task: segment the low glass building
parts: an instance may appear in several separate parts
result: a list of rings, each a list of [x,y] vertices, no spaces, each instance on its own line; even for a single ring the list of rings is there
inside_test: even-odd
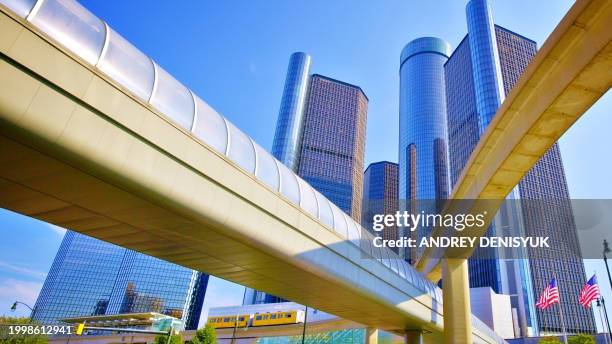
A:
[[[68,230],[62,242],[34,307],[33,319],[41,323],[56,323],[65,318],[151,312],[159,313],[180,319],[187,329],[197,328],[208,280],[208,275]]]

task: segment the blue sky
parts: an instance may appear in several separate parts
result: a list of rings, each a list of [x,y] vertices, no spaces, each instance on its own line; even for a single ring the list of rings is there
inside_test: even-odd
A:
[[[132,1],[114,2],[95,0],[83,0],[83,4],[181,81],[264,147],[271,147],[289,54],[295,51],[306,51],[313,59],[312,71],[361,86],[370,99],[368,115],[366,163],[383,160],[397,161],[399,81],[398,74],[400,51],[407,42],[421,36],[437,36],[447,40],[454,48],[466,33],[464,1],[373,1],[365,0],[253,1],[243,0],[221,1]],[[0,212],[0,315],[7,314],[12,301],[19,299],[33,304],[61,240],[62,229],[5,211]],[[597,104],[560,140],[571,196],[575,198],[612,198],[611,167],[607,148],[612,146],[610,135],[612,97],[608,94]],[[492,0],[496,23],[532,39],[540,46],[572,4],[570,0],[524,1]],[[243,288],[213,277],[205,302],[205,307],[238,304],[242,301]],[[602,272],[601,262],[587,262],[587,271],[600,270],[600,281],[612,305],[612,294]],[[23,308],[15,314],[29,314]]]

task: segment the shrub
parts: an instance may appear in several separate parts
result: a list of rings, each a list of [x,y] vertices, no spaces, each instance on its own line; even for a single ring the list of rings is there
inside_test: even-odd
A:
[[[216,342],[216,336],[215,329],[207,323],[206,326],[197,330],[195,335],[191,342],[193,343],[191,344],[215,344]]]
[[[568,344],[596,344],[595,340],[592,336],[584,334],[579,334],[568,338]]]
[[[157,335],[154,340],[154,344],[183,344],[183,340],[181,336],[179,335],[173,335],[170,337],[170,341],[168,343],[168,338],[167,336]]]
[[[539,340],[538,344],[563,344],[556,338],[558,337],[545,337]]]

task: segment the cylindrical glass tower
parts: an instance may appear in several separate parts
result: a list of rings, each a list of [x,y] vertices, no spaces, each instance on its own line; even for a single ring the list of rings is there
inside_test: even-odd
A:
[[[474,88],[479,133],[481,137],[505,98],[504,84],[492,10],[488,0],[470,0],[466,7],[466,12]],[[533,333],[538,333],[538,327],[536,322],[535,297],[531,284],[531,272],[529,262],[524,259],[503,259],[503,250],[499,250],[497,259],[492,260],[470,259],[471,284],[496,286],[495,290],[500,293],[511,295],[512,307],[517,309],[519,325],[523,336],[528,335],[528,328],[532,329]],[[516,200],[520,199],[520,194],[517,185],[506,198],[507,202],[499,211],[494,220],[489,231],[493,236],[500,232],[505,228],[511,228],[521,236],[525,235],[523,215]],[[523,252],[519,256],[524,257],[528,256],[527,250],[518,248]],[[490,280],[495,275],[495,283]]]
[[[307,54],[303,52],[296,52],[291,55],[286,76],[272,149],[273,156],[292,170],[297,173],[297,170],[301,145],[304,122],[304,116],[310,75],[311,57]],[[250,288],[246,288],[243,300],[243,305],[284,302],[284,300],[278,297]]]
[[[300,142],[303,126],[304,109],[307,95],[309,74],[311,62],[310,56],[302,52],[296,52],[291,55],[290,59],[283,93],[279,113],[275,135],[272,148],[272,153],[277,159],[288,167],[295,171],[300,147]]]
[[[447,42],[438,38],[430,37],[424,37],[412,41],[406,45],[401,54],[400,67],[400,88],[399,177],[399,192],[400,200],[414,199],[433,200],[446,197],[448,193],[448,178],[447,167],[436,166],[440,164],[447,166],[447,144],[446,103],[444,73],[444,64],[450,55],[451,47]]]
[[[451,46],[442,39],[431,37],[422,37],[414,40],[407,44],[401,53],[400,66],[400,85],[399,180],[399,209],[414,212],[425,211],[430,212],[436,210],[432,201],[447,198],[449,191],[448,155],[446,100],[444,65],[451,53]],[[414,263],[421,252],[404,252],[406,259]],[[428,233],[423,233],[421,228],[415,239]],[[415,209],[415,200],[421,200]],[[408,233],[398,233],[403,236]]]
[[[479,131],[481,135],[486,129],[505,97],[499,56],[495,34],[492,11],[487,0],[470,0],[466,7],[466,11],[468,30],[468,36],[471,52],[473,77],[474,81],[476,105],[478,116]]]

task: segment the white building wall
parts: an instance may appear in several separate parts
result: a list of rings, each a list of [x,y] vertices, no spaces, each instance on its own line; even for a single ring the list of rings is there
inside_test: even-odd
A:
[[[515,337],[514,330],[511,304],[509,295],[497,294],[489,287],[471,288],[470,291],[472,313],[502,337],[506,339]]]

